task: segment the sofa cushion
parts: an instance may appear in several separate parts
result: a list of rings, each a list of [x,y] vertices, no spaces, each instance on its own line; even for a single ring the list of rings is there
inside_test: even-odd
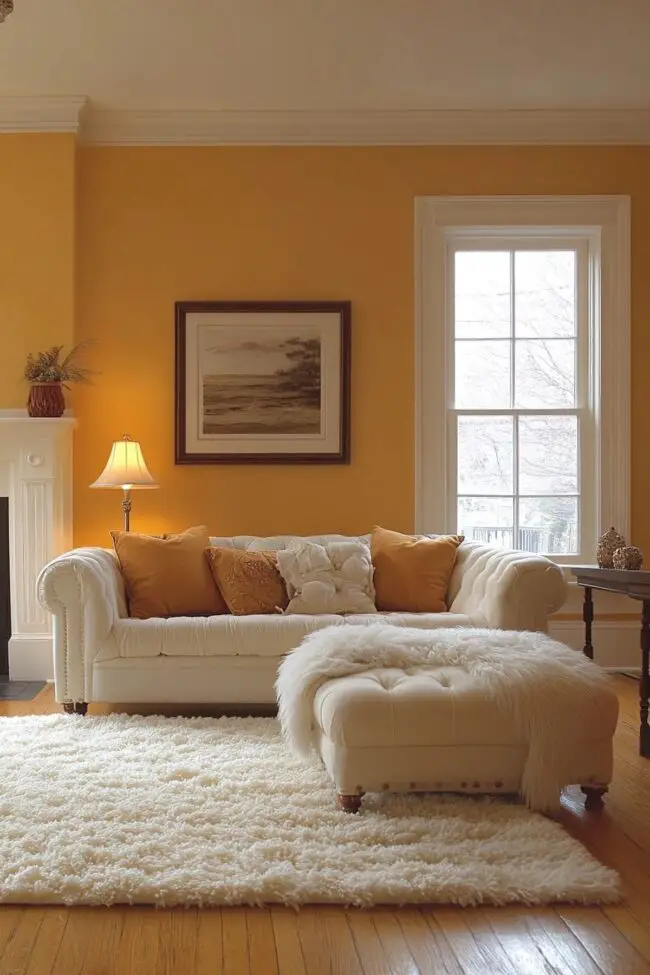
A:
[[[459,544],[464,540],[462,535],[445,535],[434,537],[422,537],[406,535],[376,526],[372,531],[371,545],[377,608],[381,610],[437,613],[447,611],[446,595]]]
[[[278,568],[276,552],[244,551],[234,549],[211,546],[205,551],[215,581],[232,615],[248,615],[276,613],[286,608],[288,601],[286,588]]]
[[[343,617],[333,615],[317,616],[288,616],[283,614],[239,616],[228,615],[198,618],[150,619],[145,621],[121,620],[116,623],[106,646],[108,652],[101,655],[103,660],[113,656],[129,657],[176,656],[230,656],[243,655],[279,657],[297,647],[309,633],[327,626],[344,624]]]
[[[431,628],[472,625],[468,616],[446,614],[377,614],[344,616],[327,614],[319,616],[278,614],[274,615],[196,617],[140,620],[128,619],[117,620],[97,657],[100,660],[165,656],[180,657],[226,657],[239,656],[280,657],[296,649],[308,634],[328,626],[337,625],[354,625],[371,622],[384,621],[399,626]]]
[[[207,529],[202,525],[178,534],[153,536],[115,530],[111,534],[125,583],[130,616],[139,619],[155,617],[204,615],[209,616],[228,612],[227,607],[213,579],[205,554],[208,543]]]
[[[290,600],[286,613],[371,613],[375,611],[372,577],[372,565],[369,548],[358,541],[346,540],[323,545],[307,541],[294,541],[286,548],[277,552],[278,567],[287,585]]]

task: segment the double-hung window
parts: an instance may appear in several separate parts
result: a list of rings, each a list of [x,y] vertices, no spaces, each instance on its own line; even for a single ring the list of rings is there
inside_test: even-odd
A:
[[[584,241],[534,237],[508,239],[501,233],[496,240],[477,237],[450,240],[448,253],[450,350],[449,471],[449,499],[455,506],[456,528],[469,539],[553,555],[576,556],[589,545],[580,538],[591,522],[593,477],[588,476],[593,464],[593,429],[588,378],[588,249]]]
[[[625,530],[627,517],[627,301],[625,252],[627,201],[622,198],[452,200],[426,197],[418,202],[417,445],[417,521],[421,531],[457,531],[475,541],[547,555],[560,562],[592,561],[599,530],[611,520]]]

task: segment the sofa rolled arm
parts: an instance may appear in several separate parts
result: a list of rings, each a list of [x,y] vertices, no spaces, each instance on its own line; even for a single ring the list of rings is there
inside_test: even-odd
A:
[[[499,549],[473,542],[463,542],[459,548],[456,563],[450,583],[448,598],[450,611],[471,616],[473,625],[501,629],[547,631],[549,617],[563,605],[567,595],[567,585],[561,568],[545,557],[514,550]]]
[[[124,583],[116,557],[108,550],[100,548],[78,548],[58,557],[46,565],[39,575],[37,589],[39,603],[53,615],[55,694],[58,703],[74,703],[92,701],[92,679],[93,661],[117,620],[128,615]]]

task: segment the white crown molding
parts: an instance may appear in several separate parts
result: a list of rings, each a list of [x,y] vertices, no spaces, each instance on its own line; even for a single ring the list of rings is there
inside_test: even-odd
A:
[[[85,113],[80,137],[85,143],[101,145],[457,145],[650,144],[650,110],[579,110],[567,111],[519,110],[492,111],[462,110],[329,111],[177,111],[95,110]]]
[[[78,96],[60,97],[48,97],[0,96],[0,133],[59,133],[64,132],[75,133],[79,132],[81,114],[86,102],[85,97]]]
[[[97,145],[369,145],[650,145],[650,110],[400,110],[314,111],[134,110],[95,109],[84,96],[0,96],[0,133],[31,132],[76,132],[83,143]]]

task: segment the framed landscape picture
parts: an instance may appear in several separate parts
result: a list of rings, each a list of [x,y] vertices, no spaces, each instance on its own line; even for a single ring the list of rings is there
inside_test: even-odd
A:
[[[348,463],[350,446],[350,302],[196,302],[176,303],[176,464],[263,463]]]

